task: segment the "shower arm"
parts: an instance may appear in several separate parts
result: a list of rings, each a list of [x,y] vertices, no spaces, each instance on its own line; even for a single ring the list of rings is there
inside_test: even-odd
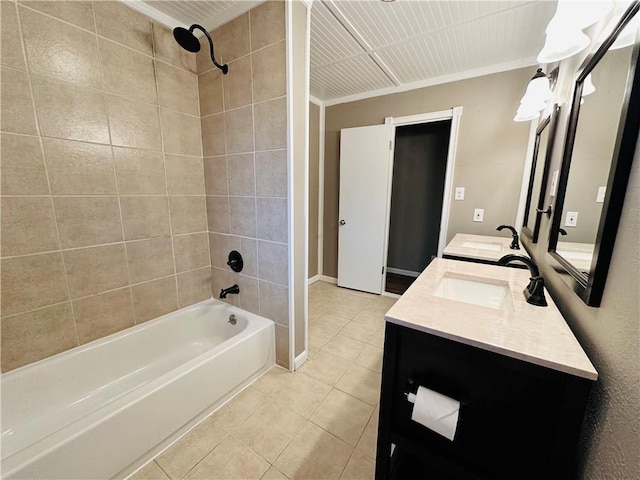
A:
[[[197,28],[202,31],[207,38],[209,42],[211,59],[215,66],[221,70],[224,75],[226,75],[228,71],[228,64],[221,65],[215,60],[214,53],[214,48],[213,41],[210,35],[205,28],[197,24],[193,24],[189,29],[190,32],[193,33],[193,30]]]

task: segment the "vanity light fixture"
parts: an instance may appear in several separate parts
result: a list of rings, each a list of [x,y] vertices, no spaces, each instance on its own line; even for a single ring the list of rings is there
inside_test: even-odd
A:
[[[542,68],[538,68],[536,72],[529,82],[525,93],[520,102],[520,105],[513,120],[517,122],[529,121],[538,118],[541,111],[545,109],[547,105],[547,101],[551,98],[552,94],[551,86],[549,77],[542,71]],[[555,81],[556,71],[554,70],[553,80]]]
[[[636,14],[632,20],[625,27],[610,48],[610,50],[614,50],[624,48],[640,42],[640,15]]]
[[[581,96],[584,97],[589,95],[595,92],[597,90],[596,89],[592,81],[592,76],[590,72],[585,79],[583,83],[583,86]]]

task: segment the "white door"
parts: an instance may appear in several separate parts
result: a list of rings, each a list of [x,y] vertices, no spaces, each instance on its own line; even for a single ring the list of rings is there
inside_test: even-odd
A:
[[[391,144],[393,125],[384,125],[342,129],[340,144],[340,178],[338,243],[338,286],[379,294],[383,288],[383,268],[385,259],[388,194],[391,162]]]

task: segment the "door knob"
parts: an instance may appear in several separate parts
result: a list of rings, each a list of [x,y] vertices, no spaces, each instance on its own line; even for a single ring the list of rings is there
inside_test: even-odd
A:
[[[553,206],[549,205],[546,210],[543,210],[536,208],[536,212],[540,213],[545,214],[550,218],[552,214],[552,207]]]
[[[346,224],[345,219],[344,221],[343,219],[339,221],[340,226],[341,225],[345,225]]]

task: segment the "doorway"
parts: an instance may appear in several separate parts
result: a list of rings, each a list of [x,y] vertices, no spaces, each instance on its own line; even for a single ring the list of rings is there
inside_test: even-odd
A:
[[[402,295],[438,253],[448,154],[452,121],[446,120],[396,127],[391,194],[386,282],[384,291]]]

